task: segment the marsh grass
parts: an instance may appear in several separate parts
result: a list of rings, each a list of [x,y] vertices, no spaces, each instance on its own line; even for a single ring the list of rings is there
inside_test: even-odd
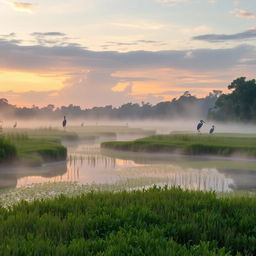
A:
[[[157,135],[136,140],[131,142],[127,141],[123,142],[105,142],[101,144],[102,148],[108,148],[118,150],[122,150],[140,152],[165,152],[178,153],[190,155],[216,155],[229,156],[233,155],[255,157],[256,155],[256,135],[228,134],[201,135],[193,134],[171,134],[169,135]]]
[[[72,198],[61,195],[54,199],[37,200],[31,203],[23,201],[7,209],[0,207],[0,255],[7,255],[181,255],[256,255],[256,197],[218,198],[216,194],[212,192],[184,191],[179,188],[161,188],[154,187],[147,190],[137,191],[121,191],[116,193],[104,191],[91,191]]]
[[[8,141],[5,137],[1,136],[0,139],[0,163],[6,162],[10,162],[14,160],[16,158],[17,154],[17,150],[13,143],[9,140]]]
[[[78,136],[75,132],[67,131],[62,129],[58,129],[53,127],[39,127],[41,128],[34,129],[22,128],[10,129],[6,129],[4,130],[6,135],[12,137],[19,136],[23,134],[24,135],[31,138],[47,138],[63,140],[67,140],[74,141],[78,140]]]
[[[61,145],[60,141],[55,139],[52,139],[30,138],[26,140],[21,142],[22,141],[15,141],[13,142],[17,149],[18,155],[21,161],[28,163],[34,164],[52,161],[56,161],[65,160],[67,156],[67,149]]]
[[[44,162],[65,160],[67,156],[67,150],[61,143],[60,139],[52,137],[30,137],[27,132],[13,132],[11,133],[4,133],[0,141],[3,144],[0,148],[0,162],[11,162],[16,164],[29,165],[39,165]]]

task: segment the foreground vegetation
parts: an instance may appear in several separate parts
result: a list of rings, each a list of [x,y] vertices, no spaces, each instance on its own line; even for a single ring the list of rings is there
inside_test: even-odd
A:
[[[7,255],[183,255],[256,255],[256,198],[217,198],[215,193],[195,192],[183,191],[177,188],[169,189],[152,188],[146,191],[120,192],[115,193],[107,192],[92,192],[73,198],[61,196],[55,199],[36,201],[32,203],[22,202],[8,209],[0,208],[0,255]]]
[[[135,140],[136,141],[127,141],[123,142],[121,141],[105,142],[101,144],[102,148],[108,148],[116,150],[120,150],[140,152],[168,152],[185,154],[194,155],[216,155],[229,156],[235,154],[245,156],[256,156],[256,135],[232,134],[217,134],[211,135],[185,134],[171,134],[169,135],[158,135]]]

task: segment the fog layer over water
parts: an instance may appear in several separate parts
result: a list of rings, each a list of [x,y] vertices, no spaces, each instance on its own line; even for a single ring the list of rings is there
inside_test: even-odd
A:
[[[92,141],[85,140],[72,143],[63,142],[68,149],[68,158],[66,162],[46,164],[41,167],[24,168],[0,167],[0,187],[20,187],[30,185],[35,183],[56,182],[77,182],[81,184],[111,184],[122,183],[124,187],[146,187],[154,184],[161,185],[179,186],[188,189],[212,190],[219,191],[242,190],[254,191],[256,187],[256,173],[254,168],[256,161],[252,160],[229,159],[223,158],[191,157],[183,157],[174,155],[115,152],[100,149],[100,144],[102,141],[113,140],[113,138],[102,138]],[[91,121],[83,124],[86,126],[91,125],[120,125],[154,130],[160,134],[167,134],[173,131],[183,131],[194,132],[197,124],[198,120],[160,122],[153,121],[137,122],[128,121],[124,122]],[[225,132],[254,133],[256,127],[252,125],[218,124],[214,123],[217,132]],[[115,140],[132,140],[142,136],[140,135],[119,134]],[[208,121],[202,129],[202,133],[208,133],[208,129],[213,123]],[[67,124],[78,125],[81,121],[72,121]],[[36,123],[30,123],[31,127],[36,127]],[[59,124],[56,122],[55,124],[49,123],[52,126]],[[28,126],[28,124],[23,124],[23,128]],[[40,126],[37,122],[37,126],[45,127],[45,125]]]
[[[125,126],[145,129],[154,130],[159,134],[167,134],[174,131],[185,132],[196,132],[196,127],[199,121],[200,120],[194,118],[190,119],[181,119],[161,120],[163,119],[155,120],[150,120],[146,119],[142,121],[140,120],[109,120],[105,119],[97,120],[93,120],[73,119],[67,116],[67,127],[74,126],[80,126],[82,123],[85,127],[88,126]],[[203,126],[201,130],[204,133],[208,133],[213,124],[217,133],[237,133],[256,134],[256,124],[250,123],[234,123],[230,122],[226,123],[221,123],[214,121],[210,121],[204,120],[207,122]],[[0,125],[4,128],[13,128],[13,126],[16,122],[18,128],[50,128],[48,127],[60,129],[62,128],[62,122],[63,118],[58,120],[30,120],[26,121],[22,120],[1,120]]]

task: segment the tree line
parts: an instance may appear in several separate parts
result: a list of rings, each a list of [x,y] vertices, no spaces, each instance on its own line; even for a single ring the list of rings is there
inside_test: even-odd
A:
[[[154,105],[145,102],[137,103],[133,103],[129,102],[118,107],[113,107],[112,105],[108,105],[101,107],[95,107],[82,109],[80,106],[73,105],[57,107],[51,104],[43,107],[34,106],[30,107],[18,107],[9,103],[7,99],[0,99],[0,119],[21,119],[25,120],[36,119],[57,119],[62,118],[65,114],[68,118],[89,120],[114,119],[159,119],[188,118],[205,118],[222,121],[256,121],[256,84],[255,79],[247,81],[245,77],[241,77],[234,80],[228,87],[230,93],[224,94],[219,90],[214,90],[205,97],[201,98],[191,95],[189,91],[185,91],[181,96],[170,101],[160,102]]]
[[[100,107],[95,107],[82,109],[80,106],[73,105],[57,107],[51,104],[43,107],[34,106],[30,107],[18,107],[9,103],[7,99],[0,99],[0,118],[4,120],[7,119],[21,119],[25,120],[36,119],[50,119],[63,118],[64,114],[69,118],[89,120],[90,119],[96,120],[105,119],[169,119],[181,117],[182,118],[206,118],[209,109],[213,107],[217,99],[221,93],[221,91],[215,90],[207,96],[203,98],[199,98],[191,95],[188,90],[181,96],[170,101],[160,102],[154,105],[145,102],[137,103],[133,103],[129,102],[118,107],[114,107],[111,105]]]

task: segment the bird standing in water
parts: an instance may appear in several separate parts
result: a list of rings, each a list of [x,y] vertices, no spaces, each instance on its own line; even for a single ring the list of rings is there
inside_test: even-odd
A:
[[[201,119],[197,126],[197,130],[200,134],[200,130],[203,125],[205,122],[202,120]]]
[[[209,132],[211,134],[213,134],[215,127],[213,124],[212,127]]]
[[[62,123],[63,128],[65,128],[67,123],[66,116],[64,116],[64,119]]]

